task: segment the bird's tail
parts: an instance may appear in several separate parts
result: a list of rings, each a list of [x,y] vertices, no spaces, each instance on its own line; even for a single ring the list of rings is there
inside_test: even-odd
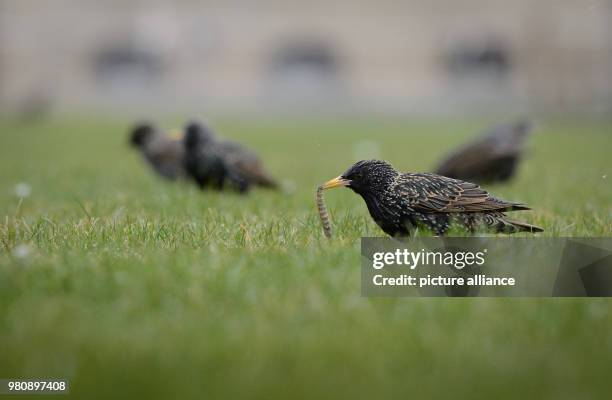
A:
[[[269,176],[264,174],[260,174],[257,178],[257,185],[263,188],[272,189],[278,189],[279,185],[273,178]]]
[[[520,221],[512,220],[505,218],[501,221],[503,225],[500,230],[508,233],[525,232],[535,233],[544,231],[543,228]]]

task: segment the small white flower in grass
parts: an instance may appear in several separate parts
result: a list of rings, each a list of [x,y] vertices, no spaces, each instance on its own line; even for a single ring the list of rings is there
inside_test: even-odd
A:
[[[602,179],[606,179],[607,177],[607,176],[605,173],[602,177]]]
[[[30,254],[31,252],[31,247],[25,244],[21,244],[16,246],[13,250],[13,255],[14,257],[19,259],[23,259],[27,258]]]
[[[26,198],[30,196],[31,192],[31,187],[28,183],[22,182],[20,182],[15,185],[14,190],[15,195],[20,198]]]

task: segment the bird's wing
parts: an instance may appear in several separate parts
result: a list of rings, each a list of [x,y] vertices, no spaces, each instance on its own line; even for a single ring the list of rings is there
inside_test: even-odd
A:
[[[265,185],[272,186],[276,185],[275,181],[265,169],[261,160],[255,152],[237,143],[229,141],[225,141],[220,143],[219,144],[219,149],[228,164],[228,166],[248,180]]]
[[[428,212],[473,212],[521,210],[529,208],[521,204],[508,202],[494,198],[486,191],[476,184],[433,174],[424,174],[402,174],[398,177],[394,186],[396,193],[408,200],[409,204],[415,211]]]
[[[235,142],[229,141],[223,141],[218,144],[218,147],[221,153],[228,157],[245,162],[250,163],[256,163],[260,162],[258,155],[253,151]]]
[[[166,162],[180,162],[184,152],[183,146],[180,141],[171,140],[164,137],[160,137],[150,143],[146,149],[146,156],[153,162],[161,163]]]
[[[469,175],[469,172],[478,169],[484,169],[490,166],[490,163],[502,157],[515,157],[520,156],[524,142],[531,130],[531,124],[525,120],[520,120],[512,123],[502,124],[494,127],[467,144],[452,152],[438,165],[436,172],[442,175]]]
[[[477,169],[484,168],[490,160],[494,150],[494,146],[491,140],[485,138],[470,143],[453,152],[442,161],[435,171],[442,175],[464,175],[468,172]]]

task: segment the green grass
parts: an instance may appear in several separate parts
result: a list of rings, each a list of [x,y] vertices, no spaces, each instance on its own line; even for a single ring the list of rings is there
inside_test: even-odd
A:
[[[166,184],[151,174],[125,142],[126,121],[65,118],[28,125],[0,121],[0,367],[0,377],[69,377],[74,398],[173,398],[305,398],[338,396],[350,398],[421,398],[451,395],[455,398],[607,398],[612,388],[608,374],[612,363],[612,302],[605,299],[464,299],[364,298],[360,296],[359,238],[383,235],[369,217],[361,199],[346,189],[325,193],[336,236],[329,242],[323,237],[314,203],[314,189],[322,182],[339,174],[357,158],[375,156],[386,159],[402,170],[429,171],[440,155],[483,127],[483,121],[403,121],[378,119],[310,121],[220,120],[215,125],[227,136],[243,141],[259,151],[269,167],[291,190],[288,194],[256,190],[247,197],[231,194],[203,193],[186,184]],[[530,151],[512,184],[486,187],[501,198],[528,203],[535,209],[515,216],[546,228],[545,236],[612,236],[612,125],[606,123],[544,123],[531,142]],[[13,192],[18,182],[26,182],[33,188],[30,196],[21,200]]]

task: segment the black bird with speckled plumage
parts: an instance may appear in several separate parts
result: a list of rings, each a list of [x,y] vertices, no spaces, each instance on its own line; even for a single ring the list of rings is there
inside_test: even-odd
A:
[[[434,234],[443,236],[453,224],[462,227],[471,232],[484,231],[499,233],[532,232],[542,232],[541,228],[521,222],[508,219],[504,213],[509,211],[530,210],[526,205],[506,201],[495,198],[476,184],[429,173],[399,173],[388,162],[376,160],[364,160],[356,163],[341,175],[323,185],[324,189],[342,186],[350,188],[364,199],[371,216],[384,232],[392,236],[409,236],[415,229],[423,227],[430,229]]]

